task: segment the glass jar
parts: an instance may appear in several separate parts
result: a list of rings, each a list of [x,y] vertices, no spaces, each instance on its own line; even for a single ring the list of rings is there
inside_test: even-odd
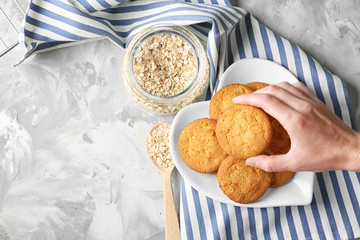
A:
[[[175,113],[184,107],[196,101],[204,94],[209,82],[209,62],[207,54],[203,46],[197,37],[189,30],[181,26],[157,24],[147,28],[137,34],[131,41],[127,48],[124,59],[122,70],[124,84],[127,90],[134,100],[143,107],[148,110],[160,114],[168,114]]]

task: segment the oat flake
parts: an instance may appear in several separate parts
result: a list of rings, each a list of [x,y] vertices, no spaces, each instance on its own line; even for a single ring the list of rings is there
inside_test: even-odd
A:
[[[197,61],[195,52],[189,43],[180,37],[174,34],[161,33],[148,38],[140,45],[135,54],[133,65],[134,74],[140,86],[146,91],[153,95],[163,97],[175,96],[181,93],[190,85],[196,74],[197,68]]]
[[[165,168],[169,167],[173,165],[173,162],[170,154],[169,141],[170,124],[168,123],[163,122],[159,122],[151,129],[147,137],[147,148],[150,159],[152,159],[159,166]]]

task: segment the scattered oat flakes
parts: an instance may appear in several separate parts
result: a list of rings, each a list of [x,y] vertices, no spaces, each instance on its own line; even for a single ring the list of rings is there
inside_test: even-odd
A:
[[[135,54],[133,65],[134,74],[140,86],[146,91],[155,96],[166,97],[178,95],[188,87],[196,75],[197,67],[197,61],[194,49],[193,49],[189,43],[177,35],[173,34],[160,33],[148,38],[140,45]]]
[[[157,165],[164,168],[169,167],[173,165],[173,162],[170,153],[169,143],[169,139],[170,123],[160,122],[153,126],[153,127],[150,131],[147,137],[147,148],[150,159],[157,163]]]

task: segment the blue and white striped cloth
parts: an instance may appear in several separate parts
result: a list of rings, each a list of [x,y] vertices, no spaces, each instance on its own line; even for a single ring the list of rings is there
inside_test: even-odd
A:
[[[207,41],[207,49],[211,66],[211,91],[217,86],[219,78],[227,67],[237,60],[245,58],[263,58],[279,63],[291,71],[315,93],[332,110],[351,127],[355,127],[346,87],[341,79],[328,71],[298,47],[270,30],[254,18],[245,10],[231,6],[227,0],[160,1],[132,1],[119,4],[120,0],[31,0],[20,35],[20,41],[26,48],[26,53],[21,61],[35,52],[45,51],[85,41],[107,38],[122,47],[137,33],[145,27],[155,23],[169,23],[188,26],[200,38]],[[182,181],[180,218],[182,239],[336,239],[348,239],[360,237],[360,173],[344,171],[332,171],[316,174],[313,202],[307,206],[264,208],[240,208],[218,202],[203,195],[190,186],[185,180]]]

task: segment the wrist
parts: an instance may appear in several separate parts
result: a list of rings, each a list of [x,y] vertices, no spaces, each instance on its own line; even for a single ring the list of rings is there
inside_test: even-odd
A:
[[[360,133],[358,133],[354,131],[353,133],[354,133],[350,140],[346,150],[346,158],[347,162],[345,166],[345,170],[356,171],[360,172]]]

